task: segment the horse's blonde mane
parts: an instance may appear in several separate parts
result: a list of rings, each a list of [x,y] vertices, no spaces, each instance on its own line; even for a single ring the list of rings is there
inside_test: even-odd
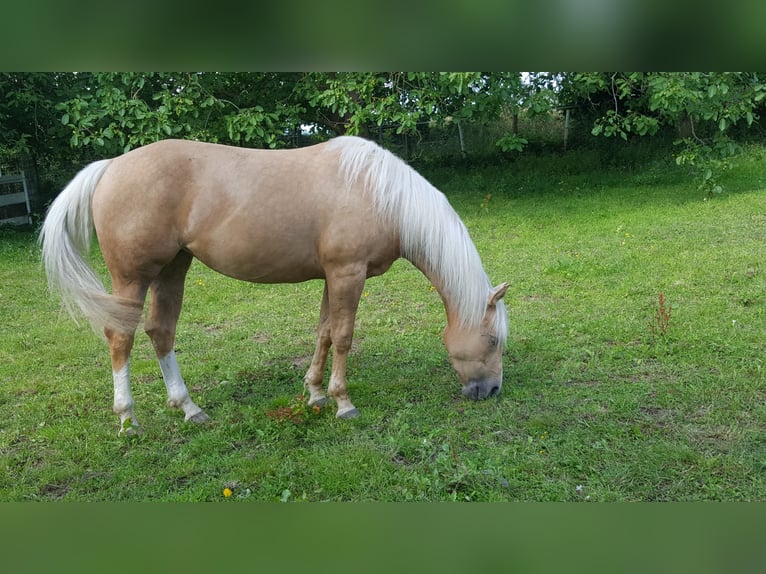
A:
[[[362,177],[365,186],[372,194],[380,215],[395,226],[400,236],[402,256],[438,279],[446,297],[454,307],[461,324],[472,327],[480,325],[485,313],[487,301],[492,285],[484,270],[481,260],[465,226],[444,195],[402,160],[373,142],[358,137],[344,136],[330,141],[329,148],[340,153],[341,169],[350,185]],[[507,335],[507,315],[502,300],[497,305],[494,328],[497,336],[503,343]]]

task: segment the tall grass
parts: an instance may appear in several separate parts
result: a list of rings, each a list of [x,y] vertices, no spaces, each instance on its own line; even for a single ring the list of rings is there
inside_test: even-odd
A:
[[[4,231],[0,242],[0,500],[456,500],[460,501],[765,500],[766,471],[764,362],[766,187],[760,168],[761,148],[752,148],[726,176],[727,194],[708,198],[665,160],[605,160],[588,152],[524,158],[501,166],[426,168],[426,175],[446,193],[466,222],[492,279],[512,283],[506,298],[512,320],[505,362],[505,382],[500,399],[476,403],[463,400],[439,337],[445,319],[443,308],[427,280],[407,262],[397,262],[388,274],[368,282],[362,298],[349,370],[351,396],[363,415],[355,421],[336,421],[331,410],[301,412],[297,423],[274,414],[297,408],[302,378],[312,351],[322,284],[268,286],[239,283],[216,274],[195,262],[190,271],[177,344],[178,359],[194,398],[215,420],[210,426],[194,427],[164,405],[164,387],[147,337],[138,336],[132,364],[137,413],[147,433],[136,438],[120,438],[111,406],[110,369],[106,345],[85,327],[76,327],[47,294],[33,234]],[[671,311],[665,330],[654,329],[661,294]]]

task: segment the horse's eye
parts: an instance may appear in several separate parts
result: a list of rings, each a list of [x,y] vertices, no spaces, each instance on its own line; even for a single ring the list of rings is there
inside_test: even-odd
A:
[[[498,343],[498,338],[495,336],[490,335],[489,338],[489,344],[491,348],[493,348],[497,347]]]

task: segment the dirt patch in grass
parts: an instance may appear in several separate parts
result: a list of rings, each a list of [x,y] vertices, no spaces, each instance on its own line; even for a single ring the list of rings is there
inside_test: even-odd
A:
[[[46,484],[41,487],[38,494],[42,497],[57,499],[63,498],[70,490],[70,486],[67,484]]]

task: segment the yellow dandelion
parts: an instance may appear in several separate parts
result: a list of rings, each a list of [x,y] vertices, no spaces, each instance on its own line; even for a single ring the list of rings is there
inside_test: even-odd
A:
[[[314,405],[312,408],[312,409],[315,414],[319,414],[321,410],[320,406],[318,405]]]
[[[227,498],[231,497],[233,493],[231,489],[227,487],[223,489],[223,496]]]

